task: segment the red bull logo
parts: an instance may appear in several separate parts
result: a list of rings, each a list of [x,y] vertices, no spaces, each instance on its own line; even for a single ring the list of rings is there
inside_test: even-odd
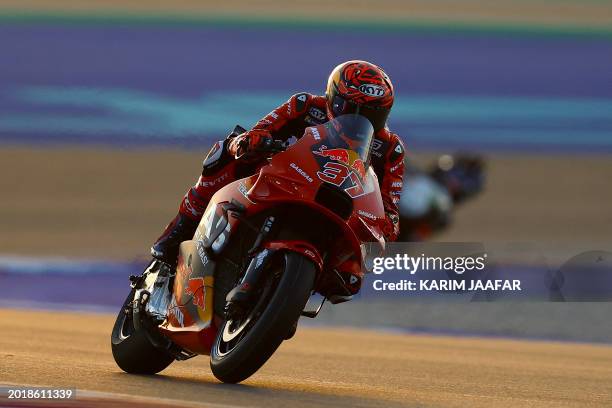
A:
[[[340,162],[345,164],[351,167],[361,178],[365,178],[365,165],[363,161],[360,157],[357,152],[349,149],[337,148],[329,149],[324,145],[317,150],[313,150],[313,154],[323,157],[327,157],[332,160]]]
[[[185,293],[192,296],[192,303],[201,309],[205,309],[206,288],[202,277],[197,278],[193,278],[189,280],[188,285],[185,289]]]
[[[324,157],[327,157],[333,160],[342,162],[349,165],[349,150],[340,148],[329,149],[324,145],[317,150],[313,151],[313,154]]]
[[[174,293],[177,297],[177,301],[178,299],[182,305],[186,300],[182,294],[182,293],[188,289],[185,286],[188,281],[193,273],[193,270],[191,266],[184,262],[183,258],[181,254],[179,256],[177,266],[176,276],[174,288]]]

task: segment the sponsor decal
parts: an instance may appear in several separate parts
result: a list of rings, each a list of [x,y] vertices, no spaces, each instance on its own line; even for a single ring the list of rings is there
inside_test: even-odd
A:
[[[275,111],[273,111],[268,115],[270,116],[274,119],[278,119],[279,116],[278,115]]]
[[[183,282],[192,275],[193,271],[192,267],[191,266],[191,259],[192,261],[191,254],[188,259],[187,263],[183,262],[183,260],[180,256],[177,268],[177,277],[181,283],[182,282]]]
[[[197,247],[197,251],[201,261],[204,266],[208,264],[209,260],[205,250],[203,241],[197,241],[196,245]]]
[[[244,183],[242,182],[237,186],[238,190],[249,202],[254,203],[250,198],[248,195],[248,189]]]
[[[368,96],[375,97],[380,97],[384,96],[385,92],[385,90],[382,86],[374,84],[363,84],[358,88],[360,92]]]
[[[305,254],[311,258],[314,259],[316,259],[316,255],[310,250],[309,249],[305,249],[304,251],[304,255]]]
[[[379,218],[374,215],[368,212],[361,210],[359,210],[358,213],[359,215],[367,218],[372,220],[376,220]]]
[[[200,178],[199,185],[203,187],[212,187],[222,182],[228,178],[229,177],[229,173],[227,172],[211,180],[206,180],[201,176]]]
[[[206,288],[204,284],[204,278],[202,277],[197,278],[193,278],[189,280],[188,285],[185,289],[185,293],[192,296],[192,303],[196,306],[205,311]]]
[[[260,267],[262,264],[268,253],[268,251],[267,249],[263,249],[257,256],[255,262],[255,267],[256,269]]]
[[[307,174],[304,170],[302,170],[299,166],[292,162],[291,164],[290,162],[290,167],[292,168],[302,176],[309,182],[311,183],[313,182],[313,178]]]
[[[184,316],[180,308],[177,304],[176,298],[173,294],[171,302],[168,309],[170,316],[174,318],[174,320],[181,326],[179,327],[184,327]]]
[[[340,148],[329,149],[326,145],[322,145],[318,150],[313,151],[313,154],[323,157],[327,157],[333,160],[342,162],[348,164],[349,162],[349,150]]]
[[[241,181],[238,186],[238,191],[246,198],[248,198],[248,191],[245,185]]]
[[[372,144],[371,154],[376,157],[381,158],[383,155],[382,151],[381,151],[384,145],[384,144],[381,140],[377,139],[373,139]]]
[[[399,154],[402,153],[403,150],[400,144],[397,144],[396,149],[395,147],[395,152]]]
[[[321,139],[320,133],[316,127],[313,127],[311,130],[314,138],[316,139],[314,140],[320,141]]]
[[[403,182],[393,182],[392,185],[393,188],[402,188],[403,186]]]
[[[321,110],[315,107],[311,107],[313,108],[310,108],[309,113],[312,117],[320,121],[324,121],[326,118],[326,113]]]

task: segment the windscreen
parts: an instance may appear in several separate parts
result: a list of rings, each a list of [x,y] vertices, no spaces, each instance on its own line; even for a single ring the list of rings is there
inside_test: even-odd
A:
[[[374,134],[374,130],[370,121],[362,115],[354,114],[346,114],[337,117],[325,124],[328,132],[327,142],[334,147],[347,148],[355,152],[364,163],[368,161],[372,139]]]
[[[333,119],[325,124],[326,134],[324,139],[313,152],[316,156],[325,158],[345,164],[357,172],[362,179],[365,175],[365,171],[369,163],[370,150],[374,132],[371,122],[366,118],[357,114],[346,114]]]

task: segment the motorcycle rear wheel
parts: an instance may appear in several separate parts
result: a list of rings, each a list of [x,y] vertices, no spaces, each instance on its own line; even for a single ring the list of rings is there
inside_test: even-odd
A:
[[[131,303],[133,300],[135,291],[133,288],[125,301],[121,310],[118,315],[112,332],[111,339],[112,354],[118,366],[125,372],[135,374],[146,374],[150,375],[158,373],[168,367],[175,359],[165,351],[155,347],[149,340],[146,335],[142,330],[137,331],[133,324]]]
[[[216,378],[225,383],[237,383],[246,379],[256,372],[273,354],[293,328],[300,316],[313,288],[316,272],[315,265],[308,259],[296,253],[286,252],[280,256],[281,262],[269,271],[267,280],[257,303],[246,317],[240,321],[225,320],[220,328],[210,354],[210,367]]]

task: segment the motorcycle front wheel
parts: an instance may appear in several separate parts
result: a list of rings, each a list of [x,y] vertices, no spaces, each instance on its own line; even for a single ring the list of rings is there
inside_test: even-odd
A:
[[[280,255],[271,266],[261,287],[258,299],[252,309],[240,319],[223,321],[211,350],[210,361],[211,369],[216,378],[225,383],[238,383],[251,376],[269,359],[296,324],[310,296],[314,284],[316,269],[312,261],[297,253],[287,252]]]
[[[121,310],[118,315],[114,325],[111,337],[111,341],[112,353],[116,363],[124,372],[135,374],[155,374],[163,370],[167,367],[174,361],[173,357],[163,350],[157,348],[150,342],[145,333],[141,330],[136,330],[133,323],[133,317],[131,305],[134,297],[135,290],[133,288],[125,301]]]

